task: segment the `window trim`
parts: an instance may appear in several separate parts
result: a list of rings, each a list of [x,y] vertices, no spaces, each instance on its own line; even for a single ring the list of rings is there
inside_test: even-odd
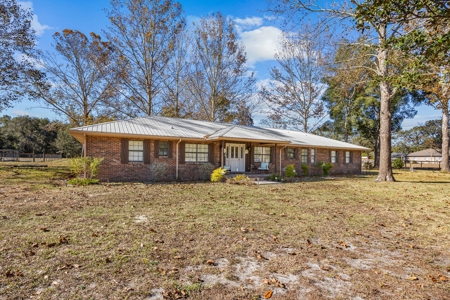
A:
[[[302,148],[301,151],[300,160],[302,164],[307,164],[308,162],[308,149],[306,148]],[[306,151],[306,155],[304,155],[304,150]]]
[[[133,163],[143,163],[144,161],[144,141],[142,140],[129,140],[128,143],[128,162]],[[141,153],[142,160],[133,160],[133,158],[131,158],[135,155],[130,155],[133,153]],[[132,148],[131,144],[137,142],[141,144],[141,149],[130,149]]]
[[[295,148],[287,148],[286,153],[287,159],[295,159]],[[291,150],[291,154],[290,152]],[[292,158],[291,156],[292,154]]]
[[[311,164],[315,164],[316,162],[317,154],[317,150],[315,148],[311,148],[310,151],[310,162]]]
[[[272,151],[271,147],[257,146],[255,148],[254,146],[253,161],[254,162],[258,163],[262,162],[266,162],[271,163],[272,161]],[[257,148],[261,148],[261,152],[260,154],[256,154],[256,150]],[[258,161],[256,160],[257,156],[261,156],[261,160]],[[266,161],[262,158],[267,157],[268,157],[268,161]],[[265,149],[268,149],[268,153],[265,153],[267,152],[263,150]]]
[[[192,143],[187,143],[185,144],[184,157],[184,162],[187,163],[208,163],[209,161],[209,146],[208,144]],[[187,154],[189,153],[195,153],[195,161],[191,160],[188,160]],[[200,153],[204,154],[206,153],[206,159],[201,161],[198,160],[198,154]],[[187,151],[189,147],[189,145],[195,145],[196,147],[196,152],[191,152]],[[206,148],[206,152],[203,151],[201,152],[197,151],[199,150],[198,147],[200,145],[205,146]]]
[[[338,160],[338,151],[336,150],[330,150],[330,162],[334,164],[337,164]],[[333,157],[333,153],[334,151],[334,155]],[[334,156],[334,160],[333,162],[333,158]]]
[[[347,164],[351,164],[353,161],[352,152],[350,151],[345,151],[345,163]],[[348,158],[348,162],[347,159],[347,153],[349,154]]]
[[[158,146],[158,157],[162,157],[166,158],[169,157],[169,142],[165,141],[159,141]],[[161,155],[161,146],[162,144],[166,144],[167,147],[166,148],[167,154],[163,155],[162,153]]]

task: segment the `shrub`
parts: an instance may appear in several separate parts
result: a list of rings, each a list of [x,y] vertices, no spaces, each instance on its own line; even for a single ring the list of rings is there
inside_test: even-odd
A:
[[[401,158],[397,158],[393,161],[392,165],[394,169],[400,169],[404,167],[404,163],[402,159]]]
[[[330,162],[319,162],[318,165],[318,167],[322,169],[323,173],[324,176],[328,176],[329,175],[329,171],[333,168],[333,164]]]
[[[275,173],[272,173],[272,174],[268,176],[268,179],[272,181],[279,181],[281,180],[281,176]]]
[[[73,158],[71,159],[70,168],[73,173],[78,177],[82,176],[83,178],[88,179],[92,179],[96,177],[98,173],[100,164],[104,160],[103,158],[81,157],[76,157],[78,158]]]
[[[160,162],[156,161],[152,163],[150,167],[150,170],[153,176],[153,180],[158,181],[165,179],[166,176],[168,171],[168,164],[164,162]]]
[[[199,166],[199,179],[205,181],[209,179],[211,175],[215,168],[213,164],[209,163],[206,163]]]
[[[373,168],[372,162],[370,161],[365,161],[363,164],[363,169],[366,171],[368,171]]]
[[[244,175],[236,175],[234,178],[227,180],[227,183],[236,184],[250,184],[251,182],[248,176]]]
[[[80,178],[76,178],[69,180],[68,183],[69,184],[83,186],[84,186],[92,184],[98,184],[99,180],[98,179]]]
[[[295,168],[293,164],[289,164],[285,169],[285,176],[288,178],[292,178],[296,176],[297,175],[296,172]]]
[[[307,176],[309,172],[309,165],[304,163],[304,164],[301,165],[302,172],[303,176]]]
[[[211,181],[214,182],[219,182],[223,180],[225,173],[226,175],[226,170],[224,168],[220,168],[220,167],[212,171],[211,176]]]

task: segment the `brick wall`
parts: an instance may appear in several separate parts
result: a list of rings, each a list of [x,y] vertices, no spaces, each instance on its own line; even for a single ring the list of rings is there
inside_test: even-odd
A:
[[[166,163],[168,167],[168,171],[165,180],[174,180],[176,176],[176,144],[178,140],[169,140],[159,139],[160,142],[168,141],[172,142],[172,158],[164,157],[155,158],[155,145],[154,140],[150,141],[150,163],[135,162],[121,163],[121,138],[93,136],[87,136],[86,145],[86,152],[88,156],[95,157],[103,157],[104,160],[100,167],[98,178],[102,181],[134,181],[147,182],[155,180],[151,170],[152,163],[157,162]],[[345,151],[341,150],[337,150],[338,160],[329,174],[351,174],[360,173],[361,169],[361,151],[351,151],[352,155],[352,163],[348,164],[345,163]],[[269,172],[279,172],[280,151],[281,149],[281,167],[283,168],[290,164],[294,164],[298,174],[302,174],[300,156],[301,148],[298,148],[298,156],[294,159],[286,159],[283,146],[276,149],[275,161],[272,161],[269,165]],[[198,163],[179,163],[179,180],[197,180],[200,176],[200,172],[199,167],[204,164]],[[213,163],[215,167],[220,166],[221,156],[221,142],[205,143],[214,145],[214,154]],[[330,151],[326,149],[317,149],[316,162],[321,161],[330,162]],[[310,151],[308,150],[309,175],[321,175],[322,171],[316,165],[311,163],[310,155]],[[256,167],[260,164],[253,162],[252,150],[246,155],[247,165],[247,171],[250,171],[252,167]],[[247,144],[252,149],[260,144],[255,143]],[[181,150],[179,154],[181,161]]]

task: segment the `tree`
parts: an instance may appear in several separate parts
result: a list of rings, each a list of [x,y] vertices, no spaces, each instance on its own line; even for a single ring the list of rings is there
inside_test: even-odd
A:
[[[189,75],[188,88],[189,94],[195,104],[194,119],[216,122],[233,122],[243,124],[252,125],[251,113],[254,106],[253,99],[256,80],[252,72],[249,76],[246,64],[246,55],[243,45],[237,41],[237,35],[233,22],[218,13],[202,19],[195,27],[192,50],[192,68]]]
[[[60,153],[66,157],[74,157],[81,156],[82,150],[82,144],[78,141],[68,132],[69,126],[63,126],[58,130],[56,138],[53,144],[56,149],[58,153]]]
[[[442,129],[441,131],[442,120],[429,120],[424,124],[416,126],[408,130],[402,130],[395,134],[394,144],[393,151],[406,154],[430,148],[435,149],[440,151],[442,146]]]
[[[322,81],[326,74],[327,70],[327,65],[325,57],[327,56],[326,49],[327,43],[330,37],[325,34],[319,34],[321,28],[312,28],[305,26],[302,31],[285,33],[281,39],[281,45],[275,56],[279,67],[273,67],[270,71],[271,81],[267,86],[262,88],[260,96],[271,109],[269,118],[273,118],[277,116],[287,121],[288,126],[296,128],[301,127],[305,133],[314,129],[322,120],[326,116],[323,104],[320,99],[322,94],[326,88]],[[316,118],[315,124],[311,125],[310,122]]]
[[[35,98],[41,99],[50,107],[58,113],[64,115],[73,124],[84,126],[96,121],[106,103],[116,98],[116,93],[113,88],[115,75],[111,70],[110,61],[114,54],[114,50],[109,42],[102,41],[100,36],[92,32],[89,39],[82,33],[75,30],[66,29],[61,32],[56,32],[53,36],[55,42],[53,46],[56,52],[43,54],[38,57],[47,75],[47,83],[43,85],[36,83],[32,86]]]
[[[31,11],[22,9],[16,0],[0,0],[0,111],[4,108],[10,106],[12,101],[15,101],[26,95],[26,86],[28,85],[27,76],[31,76],[37,79],[41,78],[42,74],[35,67],[31,58],[35,51],[35,34],[31,27],[31,23],[32,15]]]
[[[399,88],[392,85],[390,79],[394,75],[393,71],[398,72],[389,67],[393,48],[389,46],[388,41],[398,37],[405,33],[401,30],[406,23],[408,21],[398,17],[398,15],[388,7],[382,5],[384,1],[376,0],[353,0],[349,3],[345,2],[340,6],[333,4],[327,7],[322,7],[314,1],[292,0],[288,0],[281,3],[273,1],[271,10],[278,14],[288,14],[288,19],[292,19],[295,15],[300,14],[302,18],[311,13],[321,13],[329,23],[338,20],[342,23],[346,22],[354,25],[355,28],[369,36],[371,40],[364,44],[373,49],[376,55],[375,66],[369,69],[377,76],[377,80],[380,92],[380,163],[377,181],[394,181],[391,163],[391,125],[392,115],[390,109],[392,100]],[[380,4],[379,10],[372,10],[371,7]]]
[[[182,8],[180,3],[169,0],[111,0],[112,9],[106,11],[111,24],[106,33],[108,39],[112,41],[119,55],[115,61],[116,73],[120,75],[120,85],[117,85],[117,91],[121,93],[123,101],[109,103],[126,115],[132,117],[140,115],[153,115],[159,113],[163,105],[161,97],[164,86],[164,73],[168,63],[173,54],[178,33],[183,30],[185,23],[182,17]]]

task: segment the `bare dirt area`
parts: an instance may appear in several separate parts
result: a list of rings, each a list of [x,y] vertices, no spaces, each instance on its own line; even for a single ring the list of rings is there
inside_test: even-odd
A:
[[[400,172],[396,174],[397,183],[374,183],[375,175],[304,179],[300,182],[274,185],[231,185],[222,183],[122,184],[105,184],[83,187],[65,186],[68,171],[62,167],[19,169],[0,167],[0,299],[269,299],[450,299],[450,175],[437,172]]]

